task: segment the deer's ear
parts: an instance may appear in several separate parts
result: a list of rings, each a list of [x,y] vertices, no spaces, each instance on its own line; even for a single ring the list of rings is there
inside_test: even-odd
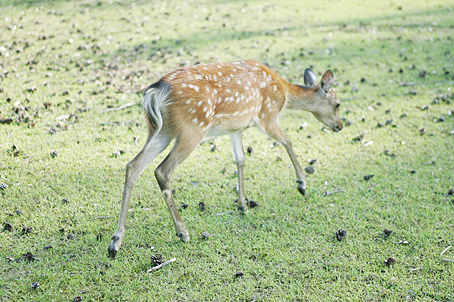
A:
[[[317,77],[315,73],[309,68],[308,67],[305,71],[304,76],[304,81],[305,85],[309,86],[313,86],[317,84]]]
[[[323,76],[321,82],[321,87],[327,94],[334,83],[334,76],[332,71],[331,70],[327,70]]]

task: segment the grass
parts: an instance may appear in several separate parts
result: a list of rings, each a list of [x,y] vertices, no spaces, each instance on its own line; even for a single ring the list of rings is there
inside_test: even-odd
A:
[[[0,181],[7,186],[0,191],[0,301],[70,301],[78,297],[87,301],[454,301],[454,267],[441,258],[454,259],[452,248],[440,257],[441,251],[453,244],[454,197],[446,194],[454,186],[453,91],[453,2],[375,1],[362,4],[352,1],[320,1],[312,3],[250,1],[246,3],[231,1],[126,1],[34,2],[2,1],[0,27],[0,118],[4,123],[0,127]],[[236,213],[217,215],[235,209],[233,189],[237,181],[228,138],[220,137],[215,142],[219,149],[211,153],[209,143],[202,144],[175,172],[173,180],[176,202],[190,205],[180,212],[192,239],[184,245],[175,237],[172,222],[153,176],[154,167],[164,158],[165,152],[142,174],[133,191],[125,240],[114,262],[107,258],[107,248],[117,223],[126,163],[141,149],[146,137],[146,125],[139,104],[120,111],[99,112],[131,102],[140,104],[143,89],[179,65],[254,59],[268,64],[291,82],[302,83],[303,70],[309,66],[320,75],[330,67],[336,76],[336,91],[342,103],[341,115],[352,124],[339,133],[327,132],[308,112],[284,111],[281,120],[304,167],[310,159],[316,159],[314,174],[307,176],[309,199],[303,200],[297,191],[293,169],[285,151],[255,129],[244,131],[244,145],[254,149],[246,164],[246,194],[261,204],[242,217]],[[162,254],[165,260],[176,257],[178,261],[150,274],[150,254]],[[349,232],[345,240],[337,241],[334,234],[339,227]],[[392,268],[383,265],[388,256],[398,260]],[[394,231],[388,239],[381,235],[384,228]],[[203,200],[208,208],[201,213],[197,206]],[[351,141],[361,133],[365,136],[359,144]],[[210,232],[210,240],[201,240],[201,232]],[[448,98],[431,104],[442,93]],[[323,195],[341,188],[345,193]],[[39,260],[26,261],[26,252]],[[362,177],[371,174],[375,176],[367,182]],[[39,289],[30,288],[33,282],[39,282]]]

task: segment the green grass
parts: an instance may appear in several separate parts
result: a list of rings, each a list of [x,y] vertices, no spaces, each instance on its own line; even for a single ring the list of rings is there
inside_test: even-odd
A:
[[[454,95],[453,1],[367,1],[268,2],[204,1],[114,1],[54,2],[0,1],[0,118],[12,122],[0,125],[0,181],[8,186],[0,195],[0,301],[71,301],[77,296],[89,301],[454,301],[454,264],[441,258],[454,259],[454,250],[439,254],[454,243],[454,197],[446,194],[454,185],[454,99],[431,104],[439,94]],[[315,173],[307,176],[309,197],[305,201],[297,192],[294,172],[286,152],[254,128],[244,132],[244,146],[254,148],[245,168],[245,194],[261,204],[246,215],[218,213],[234,210],[236,175],[228,137],[215,139],[219,149],[211,153],[209,143],[202,144],[173,174],[176,202],[190,205],[180,212],[192,239],[184,245],[175,237],[172,222],[153,175],[154,168],[164,158],[166,151],[144,172],[134,188],[123,245],[114,261],[107,258],[107,248],[117,223],[126,163],[140,151],[148,132],[140,105],[100,114],[104,109],[132,102],[140,104],[143,89],[182,64],[230,61],[253,58],[268,64],[291,82],[301,83],[305,68],[310,66],[320,76],[328,67],[334,71],[342,116],[352,124],[339,133],[322,131],[322,125],[307,112],[285,111],[280,117],[303,167],[316,158]],[[162,254],[165,260],[177,257],[176,262],[150,274],[150,254]],[[341,227],[349,232],[345,240],[337,241],[334,234]],[[22,255],[30,252],[40,261],[27,262]],[[398,260],[392,268],[383,264],[388,256]],[[386,228],[394,231],[387,240],[380,234]],[[359,133],[365,134],[362,143],[351,142]],[[207,241],[200,238],[204,230],[213,236]],[[203,213],[197,207],[202,200],[208,207]],[[346,191],[326,196],[322,193],[339,189]],[[376,175],[366,183],[362,177],[369,174]],[[32,282],[39,282],[39,289],[31,289]],[[119,150],[126,152],[116,158],[113,153]],[[400,86],[401,82],[413,82],[412,86]],[[390,119],[391,125],[376,127]]]

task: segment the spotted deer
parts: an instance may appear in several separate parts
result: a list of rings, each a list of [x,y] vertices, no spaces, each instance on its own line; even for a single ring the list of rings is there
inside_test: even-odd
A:
[[[305,197],[306,184],[304,173],[292,148],[290,140],[279,124],[279,115],[284,108],[305,110],[310,112],[321,122],[336,132],[343,128],[338,113],[339,102],[335,93],[331,88],[334,82],[334,76],[331,70],[326,71],[318,85],[315,73],[307,68],[304,75],[305,86],[292,84],[288,82],[268,67],[255,61],[247,60],[232,63],[216,63],[180,68],[168,74],[147,88],[142,103],[148,124],[148,138],[143,148],[133,160],[127,164],[119,223],[108,250],[110,258],[114,258],[121,245],[125,233],[126,217],[133,186],[144,169],[175,139],[175,144],[165,159],[155,170],[155,176],[173,221],[177,236],[184,242],[189,241],[189,235],[180,216],[172,194],[171,181],[172,173],[193,151],[199,143],[229,133],[238,175],[238,208],[241,213],[247,212],[243,185],[245,158],[242,143],[242,133],[244,129],[255,126],[284,146],[293,164],[296,174],[297,189]]]

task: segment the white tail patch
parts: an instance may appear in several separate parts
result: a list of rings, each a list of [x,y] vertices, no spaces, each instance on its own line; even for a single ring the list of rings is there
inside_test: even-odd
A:
[[[170,85],[166,83],[161,83],[157,88],[151,88],[147,89],[141,103],[143,108],[145,112],[149,117],[149,118],[155,122],[157,126],[156,133],[157,133],[161,130],[163,123],[161,112],[161,108],[164,107],[169,99],[170,94],[172,93],[172,89]]]

